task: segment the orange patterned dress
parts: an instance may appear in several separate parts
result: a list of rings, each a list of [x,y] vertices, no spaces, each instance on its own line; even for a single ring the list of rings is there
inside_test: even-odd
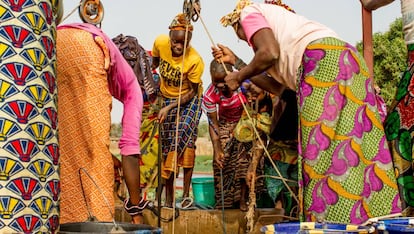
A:
[[[114,212],[113,184],[114,180],[114,175],[112,159],[109,150],[110,113],[111,109],[112,97],[108,89],[107,71],[105,67],[105,59],[109,59],[109,52],[101,38],[92,36],[89,32],[76,29],[59,29],[57,35],[58,76],[59,106],[58,110],[60,131],[59,136],[60,141],[61,171],[61,223],[86,221],[90,214],[94,216],[100,221],[112,221],[111,212]],[[87,199],[82,198],[84,193]],[[88,213],[89,207],[91,214]]]

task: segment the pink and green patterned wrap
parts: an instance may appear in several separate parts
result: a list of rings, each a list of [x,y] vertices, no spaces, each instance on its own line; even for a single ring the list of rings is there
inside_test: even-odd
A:
[[[393,163],[378,110],[378,103],[373,86],[373,79],[369,77],[368,70],[363,58],[354,47],[340,40],[333,38],[325,38],[312,42],[305,50],[302,63],[302,72],[298,80],[299,124],[299,187],[304,221],[322,221],[354,224],[358,225],[373,217],[377,217],[401,212],[401,204],[394,171]]]

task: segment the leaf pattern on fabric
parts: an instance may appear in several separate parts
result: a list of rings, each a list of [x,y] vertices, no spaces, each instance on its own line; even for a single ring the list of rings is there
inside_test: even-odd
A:
[[[302,89],[302,96],[304,97],[301,97],[301,101],[302,100],[307,96],[308,96],[312,93],[313,89],[311,85],[310,85],[306,82],[304,81],[302,84],[301,91]]]
[[[337,76],[336,80],[342,80],[346,81],[352,78],[355,72],[355,74],[361,73],[360,72],[360,70],[358,62],[355,58],[353,51],[350,49],[346,50],[343,50],[339,58],[339,72]]]
[[[358,155],[352,148],[351,144],[351,140],[348,140],[341,142],[336,148],[332,156],[332,162],[329,168],[326,172],[326,174],[332,174],[336,176],[340,176],[344,175],[345,176],[349,174],[350,167],[354,167],[358,166],[360,161]]]
[[[316,49],[314,50],[306,50],[304,54],[304,72],[305,76],[309,75],[309,74],[314,72],[316,69],[317,71],[318,63],[321,59],[325,57],[325,52],[324,50]]]
[[[326,212],[327,208],[326,204],[327,205],[333,205],[337,203],[339,199],[337,194],[334,190],[330,188],[328,184],[327,177],[326,177],[318,181],[314,187],[312,192],[312,196],[313,200],[311,206],[309,207],[309,211],[312,211],[318,213],[322,213]]]
[[[400,129],[399,136],[397,141],[396,148],[400,154],[400,155],[403,159],[408,161],[412,161],[412,144],[411,135],[410,131],[409,131],[405,129]]]
[[[339,114],[347,103],[346,97],[340,93],[338,86],[332,86],[334,87],[330,88],[326,95],[324,99],[324,111],[321,116],[319,120],[325,120],[332,121],[337,120]]]
[[[383,187],[383,183],[376,173],[375,172],[375,164],[371,164],[366,167],[364,171],[364,185],[363,190],[361,194],[362,197],[369,198],[371,195],[372,191],[380,191]]]
[[[365,87],[367,91],[366,96],[364,100],[366,102],[370,104],[368,105],[375,106],[376,106],[376,96],[375,91],[373,87],[373,80],[371,79],[367,79],[365,82]]]
[[[351,223],[362,223],[366,221],[369,217],[366,210],[364,208],[362,201],[357,201],[352,208],[351,213]]]
[[[398,183],[404,186],[403,194],[405,202],[407,202],[407,205],[412,206],[414,206],[414,179],[411,173],[410,175],[405,175],[401,176],[397,179]]]
[[[330,141],[329,137],[324,134],[321,129],[321,125],[316,125],[311,131],[309,135],[310,135],[307,147],[305,152],[304,153],[304,158],[308,160],[315,160],[319,156],[319,152],[325,150],[329,147],[330,143]]]
[[[414,80],[412,80],[412,78],[411,67],[414,65],[411,65],[403,74],[398,86],[396,94],[396,101],[400,101],[406,96],[414,96],[411,90],[413,90],[412,88],[410,91],[409,87],[413,87],[413,84]]]
[[[373,126],[372,122],[368,117],[367,113],[366,112],[366,107],[367,106],[363,105],[359,107],[354,118],[354,124],[355,124],[353,129],[350,133],[349,135],[351,136],[355,136],[358,138],[362,138],[364,132],[369,132],[371,131]]]
[[[378,161],[383,164],[385,165],[389,165],[392,161],[391,154],[388,147],[388,143],[386,140],[385,135],[381,140],[379,144],[378,151],[377,155],[373,158],[373,161]]]
[[[397,111],[393,111],[389,114],[388,114],[387,118],[384,124],[385,134],[386,132],[387,141],[391,141],[396,139],[398,137],[398,133],[401,126],[401,120],[398,112]]]
[[[392,208],[391,213],[397,213],[401,212],[402,208],[401,203],[400,196],[398,193],[394,198],[392,202]]]
[[[313,74],[301,73],[299,84],[299,95],[307,94],[299,109],[300,114],[299,143],[303,154],[299,155],[300,177],[299,190],[303,196],[303,220],[313,221],[318,220],[357,224],[361,224],[373,217],[397,213],[402,210],[398,206],[398,192],[394,175],[394,169],[389,161],[390,154],[386,152],[386,142],[384,138],[384,130],[379,117],[375,96],[366,96],[374,93],[371,79],[368,74],[363,56],[358,53],[355,48],[339,40],[332,38],[324,38],[311,44],[306,50],[312,52],[316,49],[325,50],[325,57],[316,64],[304,55],[301,69]],[[368,200],[360,194],[364,192]],[[311,86],[303,89],[304,84]],[[328,147],[322,151],[323,145]],[[396,203],[392,203],[397,196]]]

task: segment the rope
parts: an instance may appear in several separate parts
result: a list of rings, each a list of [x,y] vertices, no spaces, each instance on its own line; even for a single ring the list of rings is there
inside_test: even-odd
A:
[[[287,182],[288,180],[284,178],[271,157],[264,144],[260,137],[258,138],[260,146],[263,147],[265,154],[268,158],[273,168],[281,179],[281,180],[290,193],[297,203],[299,205],[299,201],[296,195],[288,185]],[[201,16],[199,11],[195,8],[194,8],[197,13],[202,24],[213,46],[216,46],[206,26],[202,17]],[[242,104],[243,108],[247,115],[250,121],[251,120],[252,122],[252,119],[243,100],[241,96],[240,87],[238,91],[238,96]],[[226,73],[226,74],[230,74],[226,67],[223,61],[221,59],[220,61],[223,66]],[[259,135],[255,125],[253,125],[253,129],[256,136],[260,136]]]
[[[86,198],[85,192],[82,179],[82,174],[81,172],[83,171],[87,177],[88,177],[99,192],[102,196],[104,201],[105,202],[108,209],[112,218],[112,221],[115,227],[117,228],[118,226],[115,220],[115,217],[108,200],[105,196],[102,190],[91,175],[90,175],[86,169],[82,167],[83,168],[79,168],[78,173],[81,188],[83,197],[88,211],[89,217],[87,218],[91,221],[96,221],[96,217],[92,214],[91,208],[90,208]]]
[[[76,11],[76,9],[78,9],[80,7],[81,3],[79,3],[72,11],[61,20],[61,24],[62,23]]]
[[[261,138],[259,137],[258,140],[260,144],[263,148],[267,157],[268,157],[273,167],[279,176],[281,178],[283,178],[282,174],[281,173],[278,169],[266,148]],[[286,181],[288,180],[284,178],[284,179],[281,179],[286,187],[292,195],[295,200],[299,205],[299,201],[296,195],[288,185]],[[244,111],[245,111],[249,119],[252,120],[252,119],[245,104],[242,101],[241,93],[242,92],[238,91],[238,96],[240,100],[243,104]],[[253,125],[253,129],[256,136],[260,136],[255,125]]]
[[[196,10],[197,15],[199,15],[199,18],[209,38],[212,45],[215,46],[216,46],[215,42],[214,42],[212,37],[204,22],[204,21],[201,16],[199,11],[197,10],[199,9],[194,8],[195,12]],[[228,73],[229,75],[229,72],[226,67],[223,61],[220,59],[221,64],[222,64],[224,69],[227,75]]]
[[[223,181],[222,168],[220,168],[220,174],[221,192],[222,210],[222,217],[223,229],[223,233],[225,234],[227,233],[226,230],[225,215],[224,208],[224,188]],[[216,45],[204,22],[203,18],[202,18],[200,13],[197,8],[194,8],[203,26],[213,46],[215,46]],[[223,61],[221,59],[220,61],[227,75],[229,73]],[[211,121],[209,118],[209,123],[212,127],[213,126],[214,131],[218,136],[219,134],[218,132],[211,123]]]
[[[249,202],[248,211],[246,215],[247,223],[247,228],[250,233],[253,230],[254,226],[254,219],[255,213],[254,213],[256,205],[256,192],[255,194],[256,187],[255,189],[256,181],[256,174],[258,162],[259,158],[263,152],[261,150],[265,147],[261,147],[257,145],[257,138],[261,138],[261,137],[258,133],[256,136],[253,141],[253,148],[252,146],[253,154],[253,158],[251,163],[251,167],[248,173],[253,173],[253,177],[251,179],[249,189]],[[258,109],[258,99],[256,99],[255,111],[254,113],[256,116]]]
[[[220,168],[220,180],[221,194],[222,210],[222,217],[223,233],[225,234],[227,233],[226,230],[225,216],[224,207],[224,198],[223,177],[222,168]]]
[[[273,161],[262,140],[260,138],[259,141],[260,145],[264,148],[265,153],[271,163],[273,168],[277,173],[286,187],[292,195],[295,200],[299,205],[299,201],[296,195],[288,185],[286,182],[287,180],[283,177],[281,173],[278,169],[276,165]],[[213,46],[215,46],[216,45],[213,40],[205,24],[203,19],[200,14],[198,10],[195,8],[196,11],[199,16],[199,18]],[[242,99],[240,90],[238,90],[238,96],[246,113],[250,121],[252,119],[248,112],[247,108]],[[229,72],[224,64],[225,63],[221,60],[220,60],[226,72],[226,74],[229,74]],[[255,125],[253,125],[253,127],[254,131],[257,136],[259,135]]]
[[[175,143],[175,148],[173,160],[173,171],[174,169],[173,177],[174,175],[173,184],[173,213],[175,213],[176,207],[175,203],[176,201],[175,193],[176,179],[176,170],[177,158],[178,138],[178,131],[179,131],[178,127],[180,116],[181,100],[182,84],[184,72],[183,72],[181,72],[180,83],[179,90],[179,94],[177,102],[176,122]],[[184,71],[184,67],[185,57],[187,46],[188,40],[189,24],[186,25],[184,48],[183,51],[182,67],[183,71]],[[173,219],[172,230],[172,234],[176,233],[175,232],[175,215]]]

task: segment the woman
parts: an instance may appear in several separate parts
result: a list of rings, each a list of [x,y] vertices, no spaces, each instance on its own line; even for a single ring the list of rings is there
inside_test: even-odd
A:
[[[45,1],[36,0],[32,1],[0,1],[0,29],[1,33],[0,48],[0,123],[1,135],[0,146],[1,150],[0,163],[0,194],[1,206],[0,233],[55,233],[59,228],[59,200],[60,192],[58,123],[57,113],[56,39],[55,34],[56,26],[62,17],[63,9],[62,1]]]
[[[143,96],[136,76],[130,65],[126,61],[115,44],[102,30],[91,24],[83,23],[79,24],[75,23],[58,26],[57,33],[57,49],[58,64],[57,71],[59,78],[58,89],[59,107],[59,132],[61,164],[61,186],[62,190],[60,203],[61,217],[60,222],[83,222],[88,219],[94,218],[100,221],[112,221],[115,206],[113,193],[114,173],[112,157],[109,151],[109,133],[111,121],[110,115],[113,96],[123,104],[122,133],[119,144],[125,181],[129,192],[129,198],[124,201],[125,210],[132,216],[132,222],[138,224],[143,222],[142,209],[140,205],[141,197],[139,183],[140,179],[139,160],[141,158],[139,136],[142,116],[143,102]]]
[[[233,12],[223,17],[221,21],[224,26],[232,25],[239,38],[246,41],[253,49],[255,54],[251,62],[238,72],[231,72],[225,79],[228,86],[233,90],[237,89],[242,81],[254,75],[265,72],[272,76],[274,80],[297,93],[299,122],[299,134],[298,151],[300,208],[302,219],[308,221],[329,221],[345,223],[360,224],[371,218],[401,212],[400,200],[391,158],[378,111],[372,79],[370,78],[364,60],[354,47],[340,39],[335,32],[321,24],[307,19],[277,5],[253,3],[249,0],[240,0]],[[232,55],[226,50],[222,58],[225,62]],[[264,88],[270,85],[260,85]]]
[[[160,123],[160,132],[162,152],[164,161],[162,167],[162,177],[166,180],[165,184],[166,190],[166,206],[173,207],[174,195],[174,177],[178,172],[178,168],[182,166],[184,173],[183,194],[182,207],[189,207],[193,204],[190,195],[190,188],[195,159],[195,149],[197,137],[197,129],[201,115],[202,77],[204,69],[204,63],[200,55],[190,44],[192,36],[193,27],[185,15],[180,13],[172,21],[169,27],[169,35],[159,35],[154,42],[152,52],[153,56],[152,69],[158,69],[160,77],[161,109],[158,113],[158,119]]]

